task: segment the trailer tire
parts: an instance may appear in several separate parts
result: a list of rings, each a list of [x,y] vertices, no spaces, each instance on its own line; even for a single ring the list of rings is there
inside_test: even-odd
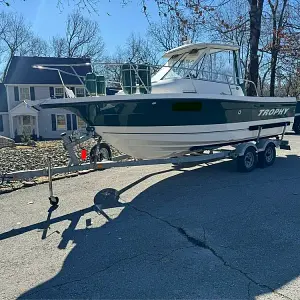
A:
[[[110,160],[112,159],[112,155],[111,150],[109,145],[105,143],[100,143],[100,147],[98,155],[97,154],[97,145],[93,146],[91,150],[90,151],[90,161],[93,162],[94,162],[96,158],[97,163],[98,162],[102,161],[103,159]]]
[[[258,161],[259,167],[264,168],[273,165],[275,161],[276,157],[276,149],[274,144],[273,143],[269,143],[266,147],[264,151],[263,151],[258,154]]]
[[[244,155],[238,157],[237,159],[237,163],[238,171],[243,172],[250,172],[254,169],[256,168],[258,157],[257,159],[257,154],[256,149],[252,146],[250,146],[245,150]]]
[[[300,134],[300,120],[299,118],[295,118],[293,126],[293,130],[296,134]]]

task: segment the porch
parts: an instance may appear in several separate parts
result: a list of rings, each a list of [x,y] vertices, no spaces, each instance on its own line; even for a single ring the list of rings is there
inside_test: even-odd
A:
[[[34,139],[39,139],[39,131],[38,116],[39,110],[33,107],[33,101],[26,100],[21,103],[12,109],[9,113],[10,135],[11,138],[18,140],[22,136],[30,136]]]

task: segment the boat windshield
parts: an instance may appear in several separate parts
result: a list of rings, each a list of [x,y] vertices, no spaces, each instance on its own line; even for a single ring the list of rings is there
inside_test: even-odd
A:
[[[209,49],[201,54],[191,56],[191,52],[172,56],[168,62],[158,72],[152,79],[153,82],[158,80],[182,78],[191,78],[204,80],[234,84],[238,75],[237,69],[236,58],[237,57],[232,50]]]
[[[180,55],[173,55],[166,63],[152,78],[152,82],[156,82],[162,79],[167,73],[171,73],[174,79],[176,77],[176,73],[172,70],[172,67],[178,62],[182,60],[182,58],[187,54],[185,53],[184,53]]]

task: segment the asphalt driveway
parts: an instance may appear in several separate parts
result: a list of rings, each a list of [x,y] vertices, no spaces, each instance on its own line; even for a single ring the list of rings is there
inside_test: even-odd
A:
[[[180,170],[173,169],[171,165],[112,169],[53,182],[55,194],[60,197],[60,206],[54,211],[49,208],[47,183],[0,196],[0,299],[25,299],[99,298],[146,299],[153,298],[242,299],[300,299],[300,137],[288,135],[293,151],[280,151],[274,166],[244,174],[236,172],[235,163],[226,161]]]

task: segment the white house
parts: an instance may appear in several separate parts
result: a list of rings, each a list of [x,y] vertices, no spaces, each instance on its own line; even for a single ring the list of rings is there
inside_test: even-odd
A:
[[[31,57],[14,56],[10,64],[7,74],[4,79],[3,83],[0,83],[0,135],[6,136],[11,138],[18,139],[22,134],[31,135],[35,138],[39,139],[53,139],[60,138],[61,132],[85,128],[86,124],[74,114],[62,109],[55,109],[39,110],[33,107],[35,100],[64,97],[64,90],[57,71],[43,70],[31,67],[34,65],[47,64],[57,65],[58,68],[73,74],[71,67],[61,67],[60,64],[80,64],[89,63],[90,59],[76,58]],[[78,78],[67,74],[61,73],[65,85],[72,90],[77,97],[85,96],[85,90],[82,84]],[[75,70],[80,76],[84,76],[92,70],[89,64],[84,66],[76,66]]]

